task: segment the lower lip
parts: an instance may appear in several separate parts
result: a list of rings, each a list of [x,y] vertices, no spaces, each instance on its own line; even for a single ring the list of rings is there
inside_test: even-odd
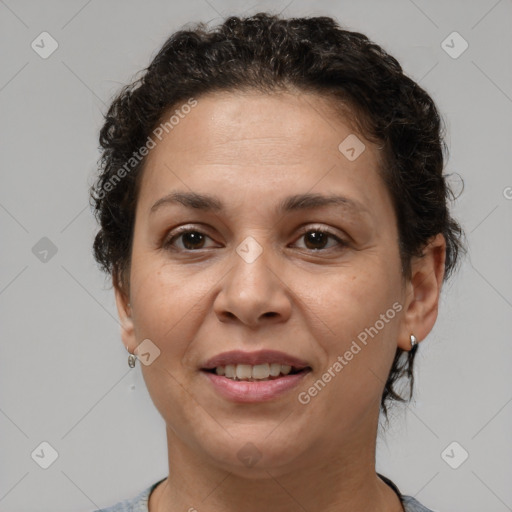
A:
[[[265,381],[235,381],[211,372],[201,371],[208,379],[218,393],[231,401],[247,403],[254,403],[270,401],[282,395],[288,391],[296,387],[310,370],[280,377],[279,378]]]

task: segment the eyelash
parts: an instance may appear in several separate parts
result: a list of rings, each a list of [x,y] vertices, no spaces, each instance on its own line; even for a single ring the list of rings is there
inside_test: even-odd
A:
[[[189,227],[181,227],[176,230],[168,240],[164,242],[163,247],[168,250],[179,252],[197,252],[205,249],[204,248],[196,249],[182,249],[173,247],[174,242],[183,235],[190,233],[197,233],[212,239],[207,234],[197,229]],[[339,244],[339,249],[347,247],[349,243],[339,237],[332,232],[323,228],[315,226],[309,227],[309,226],[301,229],[299,239],[312,232],[324,234],[333,239]],[[304,249],[315,253],[331,250],[336,248],[330,247],[331,248],[313,249]]]

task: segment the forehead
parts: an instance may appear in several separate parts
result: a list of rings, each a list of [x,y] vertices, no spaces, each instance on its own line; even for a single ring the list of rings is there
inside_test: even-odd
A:
[[[263,193],[293,184],[300,188],[310,190],[320,179],[325,188],[337,178],[351,175],[352,185],[359,183],[362,187],[367,187],[369,178],[375,179],[380,157],[375,147],[358,134],[357,139],[364,140],[365,150],[355,161],[350,161],[340,153],[339,146],[348,136],[355,136],[355,131],[348,119],[342,117],[330,99],[311,94],[237,92],[211,93],[197,98],[197,105],[178,117],[174,117],[175,122],[147,156],[140,199],[159,197],[178,184],[181,189],[189,185],[195,188],[205,185],[218,188],[225,184],[238,184]],[[165,119],[181,108],[177,104]]]
[[[342,118],[332,99],[314,94],[279,92],[265,94],[253,91],[221,91],[200,96],[195,107],[187,109],[188,113],[173,117],[173,124],[163,128],[165,131],[163,144],[159,143],[160,149],[166,148],[180,154],[181,157],[193,156],[196,161],[208,152],[209,163],[215,163],[210,160],[217,152],[224,159],[231,156],[236,161],[234,151],[242,160],[246,154],[253,155],[258,147],[265,146],[268,151],[262,157],[266,155],[270,158],[286,157],[286,163],[293,163],[311,155],[311,148],[336,153],[340,137],[355,131],[346,118]],[[180,111],[180,105],[175,105],[172,112],[163,116],[163,122],[167,121],[175,111]],[[148,163],[162,152],[157,150],[151,152],[147,159]],[[271,147],[280,145],[280,155],[272,154]],[[284,143],[289,144],[289,150],[286,154]]]

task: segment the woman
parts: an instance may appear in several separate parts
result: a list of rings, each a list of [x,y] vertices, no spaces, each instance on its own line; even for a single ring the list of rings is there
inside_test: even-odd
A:
[[[166,422],[169,476],[108,511],[179,511],[429,511],[413,498],[402,495],[395,484],[375,471],[375,445],[379,417],[392,401],[404,400],[397,383],[408,378],[411,392],[414,355],[436,322],[441,286],[455,267],[463,246],[461,229],[448,212],[449,189],[443,176],[443,148],[438,111],[429,95],[403,73],[397,61],[361,34],[343,30],[329,17],[286,19],[262,13],[245,19],[232,17],[210,32],[204,25],[172,34],[139,80],[123,89],[111,105],[101,132],[102,171],[90,193],[101,228],[94,242],[95,257],[112,280],[130,366],[138,359],[152,400]]]

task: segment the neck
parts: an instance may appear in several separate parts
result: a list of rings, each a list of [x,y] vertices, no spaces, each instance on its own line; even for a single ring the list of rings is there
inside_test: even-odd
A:
[[[262,469],[250,474],[241,474],[234,467],[232,471],[220,468],[199,455],[178,439],[173,431],[167,428],[167,436],[169,452],[169,477],[154,490],[149,499],[149,512],[168,512],[187,511],[192,512],[201,510],[235,512],[242,510],[249,512],[287,512],[291,509],[328,512],[350,512],[357,510],[388,512],[404,511],[395,492],[376,475],[375,468],[375,435],[369,443],[367,437],[344,444],[338,452],[315,458],[315,450],[305,454],[290,467]]]

